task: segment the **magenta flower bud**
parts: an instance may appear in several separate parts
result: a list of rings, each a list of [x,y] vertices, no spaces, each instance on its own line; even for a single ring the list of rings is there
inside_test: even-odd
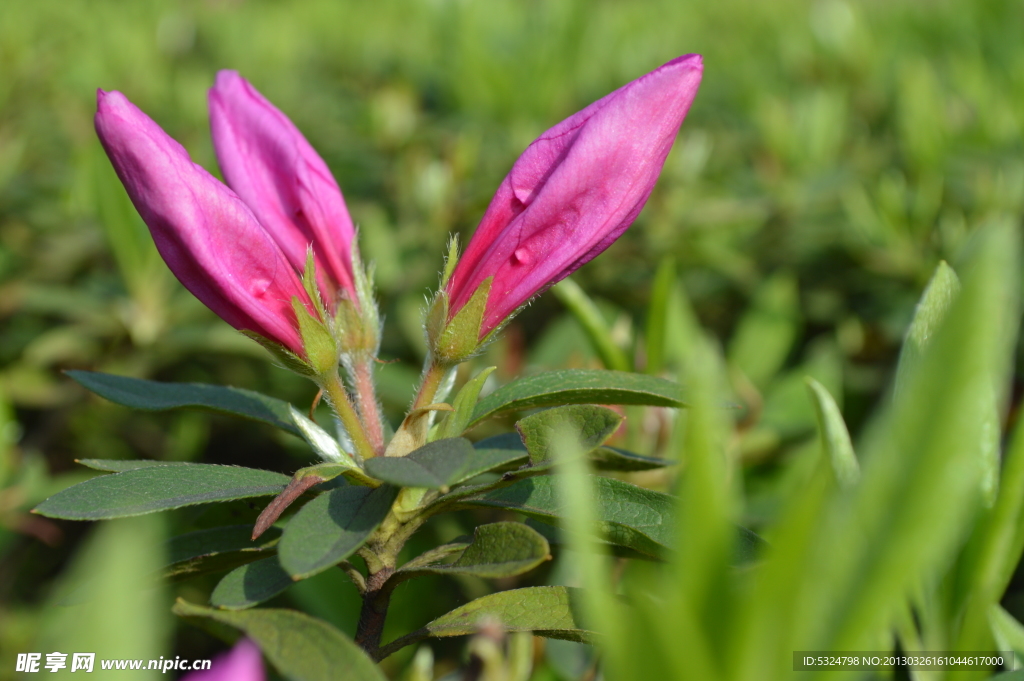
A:
[[[626,85],[599,100],[545,132],[525,150],[502,183],[448,281],[446,291],[449,297],[448,320],[452,320],[487,279],[493,277],[478,337],[483,339],[530,299],[601,253],[627,229],[646,203],[699,86],[703,68],[700,55],[685,55]]]
[[[220,71],[209,95],[212,137],[218,160],[227,184],[240,196],[279,245],[295,268],[301,272],[306,264],[307,248],[312,244],[321,286],[333,311],[336,294],[343,293],[358,305],[351,264],[351,251],[354,229],[340,189],[324,162],[291,121],[235,71]]]
[[[130,198],[150,230],[160,254],[180,282],[201,301],[236,329],[251,331],[280,344],[300,356],[305,356],[292,303],[295,296],[312,311],[312,304],[289,260],[242,200],[237,195],[203,169],[192,162],[186,150],[119,92],[98,91],[95,124],[98,136]]]
[[[245,638],[241,640],[229,651],[213,659],[210,669],[191,673],[182,678],[182,681],[265,681],[265,674],[260,649],[249,639]]]

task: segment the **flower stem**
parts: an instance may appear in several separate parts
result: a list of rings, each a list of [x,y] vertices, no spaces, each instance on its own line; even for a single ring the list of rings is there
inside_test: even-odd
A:
[[[439,388],[450,366],[439,363],[432,357],[428,357],[427,362],[424,369],[423,376],[419,390],[412,406],[412,409],[418,409],[434,403]]]
[[[373,458],[376,453],[352,404],[337,372],[333,371],[328,373],[321,377],[321,385],[332,407],[347,431],[358,454],[364,459]]]
[[[384,443],[383,422],[375,392],[372,369],[373,358],[368,356],[354,362],[351,368],[351,378],[353,385],[358,409],[361,420],[370,443],[377,456],[384,455]]]

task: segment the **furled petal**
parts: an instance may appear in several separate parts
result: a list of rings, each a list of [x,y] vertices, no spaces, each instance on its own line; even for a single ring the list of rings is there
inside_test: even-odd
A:
[[[182,284],[207,306],[235,328],[252,331],[283,345],[300,355],[304,354],[290,300],[296,295],[309,306],[309,300],[296,273],[277,244],[272,240],[243,201],[233,192],[191,160],[186,150],[119,92],[99,91],[95,126],[100,139],[132,201],[149,228],[162,257]]]
[[[294,266],[301,271],[305,265],[307,248],[312,243],[323,289],[332,302],[339,289],[355,302],[350,253],[354,232],[352,223],[339,187],[324,162],[289,119],[235,71],[221,71],[209,95],[212,137],[218,160],[227,183],[246,203],[281,247]]]
[[[211,669],[193,672],[183,677],[182,681],[265,681],[265,674],[260,649],[250,639],[243,639],[231,650],[213,659]]]
[[[524,303],[601,253],[627,229],[646,203],[684,118],[696,94],[703,73],[700,55],[685,55],[616,90],[550,129],[528,147],[503,181],[449,280],[450,318],[464,306],[485,278],[494,277],[480,333],[481,339]]]

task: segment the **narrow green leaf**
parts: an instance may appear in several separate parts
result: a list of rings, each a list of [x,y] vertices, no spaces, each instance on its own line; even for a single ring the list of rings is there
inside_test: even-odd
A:
[[[270,424],[301,437],[301,433],[292,421],[289,403],[252,391],[228,387],[190,383],[167,383],[87,371],[69,370],[66,374],[91,391],[115,403],[143,410],[158,411],[182,408],[194,408],[236,415]]]
[[[272,496],[280,493],[288,482],[288,477],[274,472],[239,467],[204,464],[188,464],[171,466],[153,466],[96,477],[63,490],[40,504],[34,511],[44,516],[76,520],[94,520],[133,516],[192,505],[263,496]]]
[[[343,450],[337,440],[326,431],[289,403],[289,412],[292,422],[302,438],[307,442],[318,456],[325,462],[343,465],[347,468],[361,473],[360,469],[350,453]]]
[[[339,487],[306,504],[286,525],[279,547],[281,566],[295,579],[305,579],[337,564],[358,549],[386,516],[398,492],[397,488],[386,485],[375,489],[351,486]]]
[[[601,446],[620,426],[625,417],[608,408],[594,405],[566,405],[548,409],[524,418],[517,422],[516,427],[530,456],[532,465],[554,461],[556,457],[552,450],[552,444],[567,432],[576,438],[581,452],[587,453]]]
[[[248,608],[270,599],[284,591],[294,583],[290,575],[281,568],[277,556],[274,555],[263,559],[240,566],[224,576],[215,588],[210,598],[211,605],[232,610],[240,610]]]
[[[277,552],[275,547],[281,533],[277,528],[271,528],[256,541],[251,540],[252,525],[234,525],[196,531],[171,538],[167,543],[168,563],[164,570],[165,577],[180,578],[230,570]]]
[[[917,305],[902,347],[897,368],[896,391],[902,390],[910,371],[920,360],[925,348],[960,293],[961,287],[960,281],[955,272],[945,261],[940,261]]]
[[[486,616],[496,617],[507,632],[531,631],[540,636],[576,641],[587,642],[591,640],[593,633],[582,626],[579,619],[581,596],[579,590],[560,586],[543,586],[517,589],[500,592],[479,598],[432,621],[424,627],[428,636],[437,637],[459,636],[476,633],[481,619]]]
[[[669,407],[685,407],[682,387],[675,383],[661,378],[639,374],[615,371],[576,369],[568,369],[543,373],[516,380],[498,389],[481,400],[474,411],[470,426],[497,413],[568,404],[634,404]]]
[[[988,618],[993,636],[998,645],[999,650],[1006,651],[1013,651],[1020,659],[1024,659],[1024,626],[1017,619],[998,604],[992,604],[989,609]]]
[[[438,438],[452,438],[461,436],[468,428],[480,393],[488,377],[492,374],[496,367],[488,367],[479,372],[476,377],[466,383],[455,397],[453,404],[454,411],[448,414],[439,429]]]
[[[550,558],[550,548],[546,539],[535,530],[522,523],[514,522],[499,522],[480,526],[475,529],[472,541],[455,561],[447,564],[429,564],[411,568],[404,566],[399,572],[422,574],[459,574],[490,578],[512,577],[530,571]]]
[[[631,370],[631,362],[623,349],[618,346],[612,338],[611,331],[602,314],[592,299],[570,278],[566,278],[553,287],[553,292],[583,328],[605,366],[609,369],[626,372]]]
[[[813,378],[807,377],[805,381],[816,411],[822,449],[823,453],[829,457],[838,482],[845,487],[855,484],[859,480],[860,470],[846,425],[838,406],[825,387]]]
[[[191,465],[191,462],[150,460],[84,459],[78,459],[76,462],[89,468],[96,470],[108,472],[120,472],[158,466],[184,466]]]
[[[174,613],[185,618],[207,618],[241,630],[259,646],[265,656],[283,676],[291,681],[386,681],[386,677],[364,652],[342,633],[328,623],[296,611],[284,609],[259,609],[240,611],[218,610],[195,605],[179,599],[173,609]]]

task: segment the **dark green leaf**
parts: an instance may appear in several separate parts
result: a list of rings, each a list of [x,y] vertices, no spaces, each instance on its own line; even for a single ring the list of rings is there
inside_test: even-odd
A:
[[[286,525],[279,547],[280,564],[295,579],[305,579],[339,563],[358,549],[386,516],[398,492],[397,488],[386,485],[375,489],[351,486],[339,487],[306,504]]]
[[[661,468],[675,463],[661,458],[645,456],[614,447],[599,447],[588,455],[594,466],[598,470],[617,471],[640,471]]]
[[[328,623],[296,611],[284,609],[259,609],[240,611],[218,610],[194,605],[179,599],[173,609],[175,614],[187,618],[208,618],[241,630],[259,646],[266,657],[283,676],[292,681],[386,681],[386,677],[364,652],[347,637]]]
[[[559,586],[542,586],[503,591],[479,598],[436,619],[424,627],[427,636],[438,637],[456,636],[477,633],[481,617],[491,616],[500,620],[504,629],[510,632],[532,631],[539,636],[585,642],[592,639],[593,633],[580,623],[580,612],[582,597],[580,590]]]
[[[132,516],[199,504],[279,494],[290,479],[286,476],[272,472],[241,467],[201,464],[188,464],[171,466],[154,466],[100,476],[70,487],[51,497],[36,507],[35,512],[49,517],[79,520],[93,520]]]
[[[91,391],[115,403],[143,410],[159,411],[188,407],[236,415],[270,424],[301,437],[302,433],[296,427],[291,417],[289,403],[248,390],[219,386],[189,383],[168,383],[87,371],[71,370],[66,372],[70,377]]]
[[[498,449],[477,449],[465,438],[448,438],[430,443],[402,457],[377,457],[366,461],[366,469],[369,474],[380,480],[404,487],[421,487],[433,489],[444,489],[494,468],[507,464],[511,458],[520,458],[521,452]]]
[[[533,465],[552,461],[556,458],[551,451],[552,443],[566,432],[578,440],[580,452],[589,452],[602,445],[618,428],[624,420],[623,416],[606,407],[587,404],[585,405],[566,405],[545,410],[526,417],[517,422],[516,427],[530,456],[530,460]]]
[[[597,516],[608,541],[630,548],[650,557],[662,557],[675,538],[674,513],[676,502],[673,497],[612,479],[594,476],[593,481]],[[564,505],[557,495],[557,486],[552,476],[541,476],[520,480],[508,486],[464,499],[459,503],[471,506],[486,506],[510,509],[540,520],[551,522],[564,517]]]
[[[685,407],[681,386],[665,379],[626,372],[598,370],[568,369],[558,371],[546,372],[516,380],[495,391],[481,400],[474,411],[470,426],[497,413],[541,407],[569,404],[634,404],[673,407]]]
[[[239,610],[251,607],[278,595],[294,583],[290,576],[280,566],[277,556],[271,556],[236,568],[222,578],[211,595],[210,602],[217,607]]]
[[[563,530],[553,525],[538,520],[534,518],[528,518],[525,523],[544,537],[551,546],[562,546],[568,543]],[[657,558],[602,540],[598,540],[602,552],[617,557],[641,560],[658,560]]]
[[[275,546],[281,533],[277,528],[271,528],[255,542],[251,539],[252,525],[234,525],[196,531],[171,538],[167,543],[168,565],[164,571],[165,576],[173,578],[188,577],[201,574],[226,571],[262,558],[277,551]]]
[[[446,564],[430,564],[415,568],[403,567],[400,572],[444,574],[463,574],[489,578],[510,577],[528,572],[549,559],[549,545],[545,538],[532,528],[517,522],[499,522],[476,527],[472,542],[454,562]]]

